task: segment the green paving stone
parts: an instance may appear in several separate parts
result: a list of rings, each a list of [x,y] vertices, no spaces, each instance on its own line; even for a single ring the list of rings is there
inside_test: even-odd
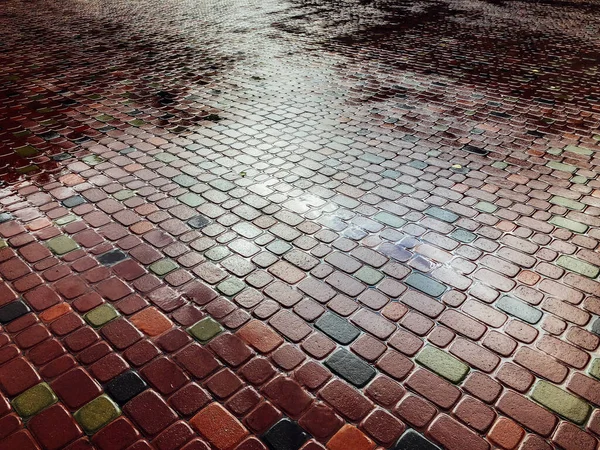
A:
[[[463,229],[457,229],[452,232],[449,236],[454,239],[464,243],[469,243],[475,240],[477,236],[475,234]]]
[[[547,153],[554,155],[560,155],[563,151],[562,149],[556,148],[552,148],[548,150]]]
[[[492,213],[496,211],[498,209],[495,205],[488,202],[482,201],[480,201],[474,206],[477,210],[488,213]]]
[[[577,184],[585,184],[589,181],[588,178],[579,175],[575,175],[577,176],[572,177],[570,181]]]
[[[583,147],[576,146],[572,145],[568,145],[564,150],[570,152],[582,155],[591,156],[594,152],[590,149]]]
[[[17,168],[16,171],[17,172],[21,174],[25,174],[39,170],[39,166],[38,166],[34,164],[32,165],[30,165],[22,167]]]
[[[363,387],[377,374],[376,370],[369,364],[365,362],[346,349],[341,348],[329,357],[324,363],[329,369],[350,383],[358,387]]]
[[[369,285],[374,285],[378,283],[384,277],[382,273],[369,267],[364,266],[356,272],[354,276],[365,283]]]
[[[47,241],[47,245],[51,250],[54,253],[58,255],[62,255],[72,251],[79,248],[78,244],[74,240],[67,236],[63,235],[52,238]]]
[[[469,371],[469,367],[448,353],[433,346],[427,345],[418,355],[416,359],[417,362],[444,378],[455,384],[461,382]]]
[[[532,399],[558,414],[570,420],[575,423],[582,425],[586,420],[591,410],[591,406],[579,398],[546,381],[539,381],[534,388],[531,394]]]
[[[7,247],[8,245],[6,241],[2,239],[0,239],[0,249]]]
[[[575,272],[590,278],[596,278],[600,273],[600,268],[596,266],[582,260],[577,259],[570,256],[562,255],[564,256],[559,257],[556,263],[560,266],[571,271]]]
[[[559,227],[567,229],[574,232],[581,233],[585,233],[589,227],[582,223],[578,222],[559,216],[553,216],[548,222]]]
[[[168,258],[165,258],[154,263],[150,265],[149,269],[158,276],[162,276],[180,267],[175,262]]]
[[[404,280],[406,284],[427,294],[433,297],[437,297],[442,294],[446,291],[447,286],[439,282],[420,273],[415,272],[411,274]]]
[[[531,324],[537,323],[542,318],[542,312],[526,303],[512,296],[504,295],[495,304],[496,307],[506,313]]]
[[[35,147],[28,145],[20,147],[19,147],[15,149],[15,153],[22,157],[29,157],[37,155],[39,153],[37,149]]]
[[[459,217],[458,215],[450,211],[448,211],[438,207],[429,207],[425,212],[425,214],[443,221],[450,223],[455,222]]]
[[[82,161],[87,164],[91,166],[94,166],[99,164],[105,161],[102,157],[95,155],[89,155],[82,158]]]
[[[556,161],[549,161],[546,165],[546,166],[555,170],[557,170],[572,173],[576,171],[577,167],[571,165],[560,163]]]
[[[196,184],[198,184],[198,180],[188,175],[179,175],[175,177],[171,180],[178,184],[185,187],[190,187]]]
[[[600,358],[595,358],[589,368],[589,374],[596,378],[600,380]]]
[[[207,258],[211,260],[216,261],[220,260],[226,257],[231,254],[230,250],[226,247],[222,246],[216,246],[207,251],[204,255]]]
[[[553,196],[549,201],[550,203],[565,207],[574,210],[582,211],[586,206],[582,203],[569,199],[559,196]]]
[[[244,282],[236,278],[230,278],[223,281],[216,286],[217,290],[218,290],[225,295],[229,296],[233,296],[242,291],[246,286]]]
[[[330,312],[326,312],[316,321],[315,326],[324,333],[336,341],[344,345],[346,345],[350,343],[360,335],[360,330],[350,323],[348,320]]]
[[[51,388],[47,383],[41,383],[30,388],[18,396],[12,401],[12,405],[15,410],[21,417],[26,418],[31,417],[47,407],[57,402],[58,399]]]
[[[135,192],[128,189],[124,189],[113,194],[113,196],[116,200],[123,201],[130,198],[134,197],[136,195]]]
[[[76,420],[86,433],[90,435],[95,433],[121,415],[121,411],[115,402],[110,399],[107,395],[101,395],[84,406],[74,413],[74,418]]]
[[[405,194],[409,194],[414,192],[415,190],[416,189],[408,185],[402,184],[401,184],[397,186],[392,189],[396,191]]]
[[[77,220],[77,216],[73,215],[67,215],[55,220],[55,224],[60,226],[65,225],[74,221]]]
[[[114,117],[109,115],[103,114],[96,117],[96,120],[103,122],[108,122],[114,119]]]
[[[492,164],[492,167],[500,169],[504,169],[509,165],[506,163],[501,161],[497,161]]]
[[[85,320],[91,325],[95,327],[100,327],[112,320],[120,316],[118,312],[112,305],[104,304],[95,308],[84,315]]]
[[[170,153],[165,152],[154,155],[154,158],[160,161],[167,163],[169,163],[179,159],[179,158],[172,154]]]
[[[376,220],[384,224],[394,228],[399,228],[403,226],[406,222],[405,220],[393,214],[386,212],[381,212],[372,217]]]
[[[432,157],[438,157],[441,153],[441,152],[434,150],[432,150],[428,152],[427,151],[426,155]]]
[[[206,343],[219,334],[224,331],[223,327],[217,322],[213,318],[207,317],[198,322],[188,329],[188,332],[196,339],[202,343]]]
[[[199,206],[205,202],[205,200],[200,196],[196,194],[192,193],[187,193],[178,197],[179,200],[183,203],[193,208]]]
[[[128,122],[128,123],[133,126],[138,127],[142,126],[146,123],[142,120],[140,119],[135,119]]]

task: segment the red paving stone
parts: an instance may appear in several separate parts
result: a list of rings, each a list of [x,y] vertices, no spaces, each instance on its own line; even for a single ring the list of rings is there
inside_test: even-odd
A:
[[[0,34],[5,61],[0,68],[0,449],[319,450],[427,449],[468,450],[594,450],[600,438],[600,361],[596,354],[600,341],[600,220],[598,60],[598,3],[556,2],[346,2],[342,5],[273,0],[250,5],[237,2],[172,2],[108,0],[101,5],[7,0],[0,18]]]

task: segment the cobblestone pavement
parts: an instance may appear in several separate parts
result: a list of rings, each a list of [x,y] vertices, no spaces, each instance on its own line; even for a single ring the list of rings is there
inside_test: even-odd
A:
[[[0,450],[59,449],[374,450],[597,449],[600,432],[600,283],[600,181],[598,174],[600,143],[600,3],[596,1],[519,1],[217,0],[3,0],[0,15]]]

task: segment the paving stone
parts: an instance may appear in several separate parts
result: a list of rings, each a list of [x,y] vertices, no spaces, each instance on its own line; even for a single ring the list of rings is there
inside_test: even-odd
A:
[[[121,412],[118,406],[106,395],[101,395],[84,406],[74,413],[74,418],[86,433],[93,434],[121,415]]]
[[[420,273],[414,272],[407,277],[404,281],[406,284],[427,294],[433,297],[437,297],[441,295],[446,291],[447,287],[443,284],[424,275]]]
[[[505,312],[526,322],[533,324],[538,323],[542,316],[541,311],[511,296],[505,295],[498,300],[495,304],[497,308]]]
[[[30,310],[26,303],[21,300],[17,300],[0,307],[0,324],[7,324],[27,314]]]
[[[577,233],[585,233],[589,227],[582,223],[578,222],[559,216],[553,216],[548,222],[559,227],[564,228]]]
[[[591,407],[581,399],[570,394],[558,387],[545,381],[539,381],[534,387],[531,393],[532,399],[540,403],[549,409],[566,418],[580,425],[585,422],[591,411]]]
[[[594,265],[582,260],[568,256],[563,255],[559,257],[556,263],[560,266],[572,271],[593,279],[597,277],[600,273],[600,267]]]
[[[298,424],[287,419],[285,419],[278,422],[272,427],[262,436],[262,440],[273,450],[299,450],[308,439],[308,435]]]
[[[113,306],[108,304],[104,304],[86,313],[84,317],[87,322],[91,325],[98,328],[115,319],[120,316],[117,310]]]
[[[98,261],[99,262],[104,265],[111,266],[126,259],[127,259],[127,255],[123,252],[119,250],[113,250],[102,254],[97,257]]]
[[[445,222],[452,223],[458,220],[459,216],[453,212],[437,207],[431,207],[424,211],[424,213],[437,219],[441,220]]]
[[[342,348],[331,355],[325,362],[326,366],[335,373],[357,387],[363,387],[375,376],[376,372],[371,366],[360,359],[353,354]]]
[[[463,380],[469,371],[469,367],[446,352],[429,345],[426,345],[416,357],[416,361],[439,375],[456,384]]]
[[[166,258],[155,262],[149,266],[149,269],[158,276],[163,276],[179,268],[179,265],[170,259]]]
[[[427,439],[424,436],[413,430],[407,430],[400,438],[393,449],[394,450],[440,450],[438,446],[437,446]]]
[[[191,227],[195,229],[201,229],[205,227],[211,223],[211,220],[206,217],[201,215],[197,215],[189,219],[187,223]]]
[[[58,255],[63,255],[79,248],[78,244],[72,239],[65,235],[55,237],[47,241],[48,246],[52,252]]]
[[[201,320],[187,330],[192,336],[203,344],[209,342],[213,338],[219,334],[224,331],[223,327],[217,322],[209,317]]]
[[[41,383],[30,388],[12,400],[12,405],[16,412],[23,418],[28,418],[35,415],[44,409],[58,401],[57,397],[53,391],[47,383]]]
[[[123,405],[143,391],[147,388],[147,384],[136,372],[130,371],[122,374],[110,381],[105,388],[108,395],[116,402],[120,405]]]
[[[360,330],[351,324],[345,319],[335,314],[327,312],[315,322],[315,327],[317,328],[330,337],[340,343],[346,345],[350,343],[360,335]]]
[[[380,272],[365,266],[362,266],[358,271],[353,274],[358,279],[369,285],[375,285],[384,278],[384,275]]]

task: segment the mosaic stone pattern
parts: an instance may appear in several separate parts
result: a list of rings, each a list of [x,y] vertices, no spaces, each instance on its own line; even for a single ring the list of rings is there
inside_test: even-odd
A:
[[[596,450],[600,436],[600,180],[599,1],[526,2],[455,0],[394,2],[271,0],[252,2],[232,0],[90,0],[85,2],[4,0],[0,14],[0,450],[319,450]]]

